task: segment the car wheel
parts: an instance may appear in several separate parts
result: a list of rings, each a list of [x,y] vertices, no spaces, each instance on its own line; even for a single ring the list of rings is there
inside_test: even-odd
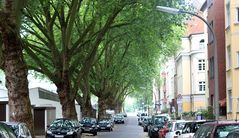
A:
[[[80,136],[78,136],[75,132],[72,136],[72,138],[80,138]]]
[[[93,136],[96,136],[97,134],[97,132],[95,132],[94,131]]]

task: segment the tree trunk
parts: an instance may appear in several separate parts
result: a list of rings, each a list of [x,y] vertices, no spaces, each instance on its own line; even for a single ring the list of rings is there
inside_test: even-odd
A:
[[[2,51],[3,61],[3,69],[5,73],[6,77],[6,86],[8,90],[8,95],[9,101],[8,101],[10,117],[10,121],[13,121],[22,122],[26,123],[31,132],[34,138],[33,117],[32,119],[31,105],[29,97],[29,93],[27,75],[27,68],[25,63],[23,59],[22,48],[23,44],[22,46],[20,35],[16,25],[14,21],[11,20],[9,15],[5,15],[5,18],[2,14],[1,17],[4,21],[2,20],[0,24],[0,32],[2,37],[3,45]]]
[[[107,107],[107,101],[105,97],[103,96],[99,96],[98,99],[98,108],[99,106],[98,113],[98,119],[104,118],[107,117],[106,111]]]
[[[118,102],[117,103],[115,107],[115,112],[117,113],[121,113],[122,111],[122,103]]]
[[[76,100],[81,107],[82,118],[83,117],[92,117],[96,118],[96,110],[92,107],[90,98],[86,100],[87,99],[83,99],[85,98],[80,96],[80,95],[77,95],[76,98]]]
[[[94,109],[93,108],[91,104],[92,103],[87,103],[89,102],[86,103],[81,106],[82,116],[83,117],[91,117],[96,118],[96,110]]]
[[[68,73],[64,73],[62,80],[64,80],[63,82],[56,85],[57,87],[57,92],[59,96],[61,107],[62,105],[62,115],[64,118],[77,119],[77,115],[75,105],[75,99],[76,93],[72,91],[71,86],[70,88],[69,78],[67,74]]]

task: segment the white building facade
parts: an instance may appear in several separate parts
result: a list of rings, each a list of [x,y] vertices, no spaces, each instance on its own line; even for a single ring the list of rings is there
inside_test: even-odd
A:
[[[182,38],[182,49],[177,55],[175,59],[176,65],[176,87],[177,97],[181,97],[180,102],[181,102],[178,106],[179,112],[182,112],[197,111],[201,109],[205,109],[206,108],[206,104],[205,104],[207,100],[205,95],[206,93],[206,83],[207,75],[206,77],[207,55],[206,49],[205,38],[206,38],[204,33],[194,33],[196,34],[191,34],[187,37]]]

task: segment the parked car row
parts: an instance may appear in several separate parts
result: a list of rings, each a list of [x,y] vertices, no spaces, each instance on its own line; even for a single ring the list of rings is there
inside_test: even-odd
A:
[[[81,121],[66,119],[63,118],[57,119],[50,124],[47,129],[46,134],[46,138],[57,137],[65,137],[63,136],[71,137],[81,138],[81,133],[89,133],[93,135],[94,136],[96,136],[99,131],[113,131],[114,124],[117,123],[125,123],[125,117],[127,117],[127,114],[125,113],[121,113],[113,116],[102,118],[98,120],[96,118],[88,117],[83,117],[81,120]]]
[[[142,120],[142,123],[138,124],[143,127],[143,131],[148,133],[149,138],[239,138],[239,122],[235,121],[218,121],[196,120],[191,120],[193,121],[187,120],[169,120],[171,119],[166,116],[160,115],[155,115],[151,116],[144,116]],[[139,122],[142,119],[138,119]]]
[[[158,131],[162,129],[168,122],[169,121],[171,120],[170,116],[167,114],[163,114],[150,116],[149,117],[147,113],[141,113],[137,115],[138,117],[138,125],[141,125],[143,127],[143,131],[146,132],[148,132],[148,136],[151,138],[157,138],[158,136]]]

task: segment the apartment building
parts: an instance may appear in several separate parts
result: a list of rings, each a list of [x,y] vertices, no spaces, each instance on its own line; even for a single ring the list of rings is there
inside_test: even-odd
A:
[[[205,96],[206,88],[206,78],[207,80],[206,73],[207,58],[206,49],[206,36],[204,32],[204,25],[202,21],[196,17],[192,17],[192,19],[188,22],[187,27],[187,31],[186,35],[182,39],[182,49],[178,53],[175,58],[176,72],[175,78],[176,82],[176,87],[177,108],[179,113],[193,111],[197,111],[201,109],[205,109],[206,107],[207,100]]]
[[[227,119],[232,119],[234,120],[238,118],[239,108],[239,57],[239,1],[237,0],[225,0],[224,4],[225,10],[225,39],[226,39],[225,43],[224,48],[226,51],[226,79],[226,85],[227,105]]]

